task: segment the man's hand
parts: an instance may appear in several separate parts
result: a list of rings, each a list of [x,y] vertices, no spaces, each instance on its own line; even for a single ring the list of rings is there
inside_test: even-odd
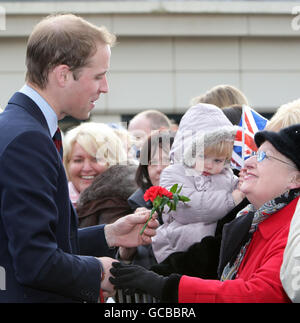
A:
[[[106,297],[110,297],[115,295],[115,291],[114,287],[111,283],[109,279],[111,276],[110,270],[112,267],[112,263],[117,261],[115,259],[107,257],[99,257],[101,258],[97,258],[101,263],[103,268],[101,286],[102,291],[103,289],[103,296]]]
[[[139,233],[147,221],[150,215],[150,210],[144,208],[140,208],[135,214],[131,214],[126,216],[119,219],[115,222],[110,224],[107,224],[104,229],[107,242],[110,247],[119,246],[128,248],[149,244],[153,241],[151,239],[156,233],[156,229],[159,225],[158,221],[156,220],[155,216],[150,220],[145,230],[141,236]]]

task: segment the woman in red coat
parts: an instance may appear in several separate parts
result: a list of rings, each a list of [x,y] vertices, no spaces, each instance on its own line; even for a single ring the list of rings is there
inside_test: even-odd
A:
[[[280,269],[287,240],[290,223],[300,195],[300,125],[298,124],[281,130],[279,133],[264,131],[255,134],[255,141],[258,148],[257,154],[246,161],[245,166],[246,172],[240,189],[245,194],[251,204],[240,212],[235,220],[224,226],[219,265],[218,269],[220,280],[209,280],[181,275],[173,274],[168,277],[164,277],[138,266],[118,264],[113,264],[111,282],[117,287],[132,292],[136,290],[141,290],[151,295],[159,298],[163,302],[290,302],[283,289],[280,279]]]

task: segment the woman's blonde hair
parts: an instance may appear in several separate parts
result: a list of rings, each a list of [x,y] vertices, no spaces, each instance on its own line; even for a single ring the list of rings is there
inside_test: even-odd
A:
[[[124,145],[114,130],[107,125],[103,123],[89,122],[85,122],[67,132],[63,139],[64,158],[64,164],[68,177],[68,168],[72,153],[74,143],[77,142],[85,151],[98,160],[102,162],[105,162],[108,167],[118,164],[127,164],[127,153]]]
[[[300,99],[298,99],[291,102],[284,104],[278,108],[278,109],[268,123],[266,127],[266,130],[272,131],[276,131],[276,132],[283,128],[296,124],[300,123]]]
[[[235,87],[231,85],[217,85],[202,95],[195,97],[191,99],[191,105],[195,105],[199,103],[203,103],[212,104],[220,108],[228,107],[232,105],[237,104],[243,105],[244,104],[248,105],[248,101],[244,94],[239,90]]]

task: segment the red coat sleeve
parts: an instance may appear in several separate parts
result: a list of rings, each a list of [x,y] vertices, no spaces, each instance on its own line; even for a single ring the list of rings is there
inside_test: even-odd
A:
[[[286,240],[287,230],[282,230],[284,231],[277,234],[276,238],[270,241],[266,241],[259,232],[256,232],[242,263],[236,279],[222,282],[217,280],[208,280],[192,277],[184,276],[180,279],[178,291],[178,302],[196,302],[231,303],[236,302],[240,303],[247,302],[261,302],[265,303],[272,302],[290,302],[283,289],[280,279],[280,267],[282,263],[282,259]]]

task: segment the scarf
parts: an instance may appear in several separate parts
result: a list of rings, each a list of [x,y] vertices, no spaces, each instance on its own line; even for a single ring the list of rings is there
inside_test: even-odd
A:
[[[251,203],[245,208],[238,213],[237,217],[245,215],[250,216],[254,214],[252,222],[249,231],[249,238],[247,242],[242,246],[234,262],[229,262],[225,267],[222,273],[220,281],[222,281],[235,279],[237,273],[240,265],[241,264],[254,233],[257,229],[259,224],[273,214],[277,212],[283,208],[288,204],[295,198],[300,195],[300,192],[296,192],[292,190],[286,192],[280,196],[263,204],[257,211]]]

